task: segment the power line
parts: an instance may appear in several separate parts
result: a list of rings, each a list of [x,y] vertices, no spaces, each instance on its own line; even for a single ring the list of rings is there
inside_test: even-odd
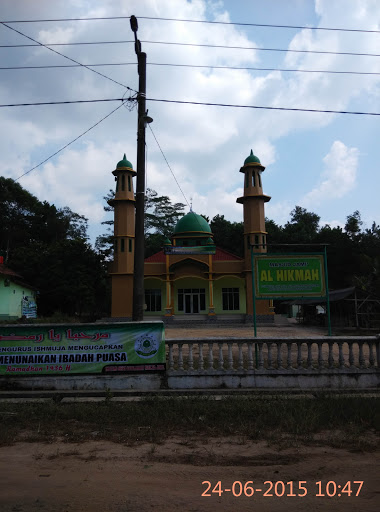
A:
[[[351,111],[328,110],[300,108],[280,107],[249,105],[228,104],[207,102],[188,101],[150,98],[147,98],[147,101],[182,104],[198,105],[203,106],[216,106],[223,107],[244,108],[270,110],[292,111],[321,113],[344,114],[380,116],[380,113],[373,112]],[[101,99],[85,100],[65,101],[47,102],[29,103],[7,104],[0,104],[0,108],[7,107],[37,106],[46,105],[73,104],[105,102],[118,101],[124,102],[137,100],[133,97],[127,98],[117,98]]]
[[[128,101],[134,101],[135,98],[130,97],[128,98],[116,98],[104,99],[82,100],[63,101],[47,102],[24,103],[6,104],[0,104],[0,108],[9,107],[37,106],[48,105],[74,104],[89,103],[106,102],[119,101],[123,102]]]
[[[186,104],[196,105],[211,106],[228,107],[239,108],[262,109],[271,110],[294,111],[304,112],[323,113],[346,114],[363,115],[367,115],[380,116],[380,113],[369,112],[351,111],[324,110],[314,109],[298,108],[278,107],[247,105],[228,104],[205,102],[198,102],[190,101],[172,100],[151,98],[147,98],[147,101],[163,102],[167,103]]]
[[[9,29],[38,44],[36,45],[41,46],[77,64],[111,81],[129,90],[137,92],[125,85],[99,72],[86,66],[75,60],[57,51],[38,41],[16,29],[10,26],[3,22],[0,23]]]
[[[173,45],[195,47],[217,48],[230,49],[251,50],[262,51],[285,52],[315,54],[348,55],[353,56],[361,56],[380,57],[380,54],[366,53],[344,52],[321,51],[315,50],[304,50],[273,48],[254,47],[219,45],[175,42],[155,41],[147,40],[141,40],[142,43],[151,44]],[[118,41],[102,41],[84,42],[62,43],[46,43],[47,47],[56,46],[67,46],[86,45],[109,44],[117,44],[134,43],[134,40],[120,40]],[[16,44],[14,45],[0,45],[0,48],[34,47],[36,46],[40,46],[40,44]]]
[[[34,170],[42,165],[62,151],[75,142],[87,133],[98,125],[103,121],[109,117],[120,108],[124,105],[122,104],[117,107],[117,108],[113,110],[107,115],[100,120],[70,142],[64,146],[44,160],[17,178],[15,181],[17,181]]]
[[[190,23],[217,24],[225,25],[244,26],[271,28],[302,29],[309,30],[335,31],[350,32],[380,33],[380,30],[354,29],[331,27],[324,27],[288,25],[264,24],[241,22],[234,22],[214,21],[202,20],[184,19],[159,17],[139,16],[135,16],[140,19],[144,19],[162,21],[187,22]],[[4,23],[25,23],[48,22],[80,21],[112,20],[130,19],[130,16],[115,16],[111,17],[93,17],[71,18],[48,19],[26,20],[12,20],[4,21]]]
[[[198,68],[222,69],[233,70],[242,70],[265,71],[270,71],[293,72],[311,73],[346,74],[373,75],[380,75],[380,72],[371,72],[349,71],[323,70],[312,70],[298,69],[276,68],[245,67],[231,66],[225,66],[203,65],[182,64],[162,63],[149,63],[148,61],[148,65],[159,66],[183,67]]]
[[[148,125],[157,144],[168,167],[172,174],[174,179],[184,198],[188,206],[190,207],[190,205],[173,171],[161,147],[150,125],[151,124]]]
[[[263,51],[289,52],[302,53],[323,54],[342,55],[365,56],[370,56],[379,57],[380,54],[361,53],[347,52],[336,52],[326,51],[306,50],[284,49],[272,48],[250,47],[233,46],[223,45],[200,44],[190,43],[169,42],[159,41],[149,41],[147,40],[142,42],[150,44],[176,45],[180,46],[201,47],[232,49],[252,50]]]
[[[182,67],[195,68],[220,69],[233,70],[273,71],[288,72],[316,73],[339,74],[368,75],[380,75],[380,72],[343,71],[333,70],[314,70],[298,69],[276,68],[272,68],[229,66],[203,65],[167,63],[159,63],[147,62],[147,65],[154,66]],[[0,67],[0,70],[16,70],[39,69],[68,68],[82,67],[80,65],[72,64],[67,65],[51,65],[29,66],[18,66]],[[122,63],[108,63],[86,64],[86,67],[96,67],[119,66],[137,65],[135,62],[126,62]]]

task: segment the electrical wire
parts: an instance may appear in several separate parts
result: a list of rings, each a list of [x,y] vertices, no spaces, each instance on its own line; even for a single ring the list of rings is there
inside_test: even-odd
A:
[[[207,106],[214,106],[225,107],[257,109],[270,110],[291,111],[318,113],[347,114],[380,116],[380,113],[374,112],[352,111],[329,110],[301,108],[279,107],[248,105],[229,104],[206,102],[187,101],[151,98],[146,98],[147,101],[170,103],[185,104]],[[0,104],[0,108],[7,107],[34,106],[49,105],[90,103],[101,102],[122,101],[123,103],[126,101],[137,101],[133,96],[128,98],[115,98],[105,99],[87,100],[65,101],[31,103],[7,104]]]
[[[380,111],[379,113],[371,112],[349,111],[328,110],[316,109],[297,108],[279,107],[262,106],[248,105],[226,104],[219,103],[203,102],[186,101],[176,100],[160,99],[152,98],[146,98],[146,101],[151,101],[168,103],[185,104],[211,106],[228,107],[239,108],[262,109],[270,110],[293,111],[305,112],[322,113],[343,114],[366,115],[380,116]]]
[[[155,140],[167,165],[172,175],[187,204],[189,207],[190,209],[190,205],[173,171],[161,147],[150,125],[150,124],[148,125]]]
[[[313,70],[299,69],[277,68],[270,68],[235,66],[198,65],[192,64],[161,63],[147,62],[147,66],[157,66],[178,67],[216,69],[237,70],[260,71],[270,71],[291,72],[314,73],[337,74],[368,75],[380,75],[380,72],[345,71],[331,70]],[[82,67],[80,65],[72,64],[67,65],[51,65],[29,66],[20,66],[0,67],[0,70],[16,70],[39,69],[68,68]],[[86,67],[92,67],[123,66],[136,65],[136,62],[126,62],[122,63],[108,63],[86,64]]]
[[[73,62],[78,65],[82,66],[87,69],[125,88],[134,92],[136,91],[125,85],[91,68],[86,66],[75,60],[57,51],[38,41],[16,29],[10,26],[3,22],[0,23],[4,26],[13,31],[34,42],[39,46],[41,46],[49,50],[54,53],[59,55]]]
[[[241,22],[234,22],[214,21],[202,20],[184,19],[159,17],[141,16],[135,16],[140,19],[163,21],[169,21],[193,23],[216,24],[226,25],[259,27],[270,28],[278,28],[310,30],[335,31],[350,32],[380,33],[380,30],[354,29],[331,27],[317,27],[289,25],[264,24]],[[48,22],[80,21],[116,20],[130,19],[130,16],[111,16],[109,17],[93,17],[71,18],[48,19],[26,20],[9,20],[3,22],[5,23],[25,23]]]
[[[154,44],[171,45],[195,47],[218,48],[230,49],[251,50],[262,51],[287,52],[313,54],[321,54],[342,55],[359,56],[380,57],[380,54],[366,53],[344,52],[321,51],[313,50],[306,50],[286,49],[276,48],[250,47],[206,44],[188,43],[174,42],[156,41],[146,40],[140,40],[141,43]],[[134,40],[121,40],[119,41],[110,41],[88,42],[62,43],[46,43],[48,47],[55,46],[68,46],[85,45],[108,44],[115,44],[134,43]],[[28,44],[6,45],[0,45],[0,48],[23,47],[33,47],[38,46],[42,43],[38,44]]]
[[[17,181],[23,177],[39,167],[55,156],[62,151],[75,142],[80,138],[86,134],[98,125],[103,121],[109,117],[114,113],[120,108],[124,105],[122,104],[121,104],[100,120],[70,142],[64,146],[44,160],[23,174],[16,179],[15,181]]]
[[[0,104],[0,108],[11,107],[33,106],[54,105],[74,104],[89,103],[107,102],[118,101],[124,102],[125,101],[134,101],[135,98],[130,97],[128,98],[116,98],[104,99],[82,100],[65,101],[43,102],[27,103],[5,104]]]
[[[320,51],[312,50],[306,50],[284,49],[273,48],[251,47],[232,46],[224,45],[199,44],[191,43],[168,42],[160,41],[155,41],[143,40],[140,42],[151,44],[176,45],[180,46],[201,47],[215,48],[234,49],[250,50],[265,51],[286,52],[320,54],[344,55],[363,56],[379,57],[380,54],[363,53],[345,52]]]

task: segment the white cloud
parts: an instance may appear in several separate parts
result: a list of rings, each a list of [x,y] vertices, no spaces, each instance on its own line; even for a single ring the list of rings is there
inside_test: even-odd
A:
[[[356,184],[356,177],[358,162],[359,152],[357,148],[349,148],[340,141],[335,141],[332,145],[330,151],[323,159],[325,166],[324,172],[322,172],[320,184],[310,192],[301,200],[301,204],[309,207],[333,200],[342,198],[352,190]]]
[[[308,69],[380,71],[380,59],[374,58],[299,53],[277,54],[247,50],[152,44],[143,42],[143,48],[148,54],[147,96],[152,98],[266,106],[341,109],[359,109],[376,110],[380,91],[380,77],[270,72],[258,73],[241,70],[149,66],[149,62],[203,65],[244,66],[262,65]],[[318,138],[322,131],[336,125],[337,115],[182,105],[150,101],[147,106],[154,121],[152,128],[187,198],[193,197],[195,209],[212,217],[215,213],[224,213],[229,220],[242,220],[242,209],[235,201],[243,180],[239,170],[251,149],[266,167],[276,162],[278,141],[289,137],[289,150],[294,156],[291,172],[294,182],[302,182],[304,170],[297,159],[303,148],[295,149],[297,133]],[[130,161],[136,166],[136,111],[129,113],[123,108],[53,160],[21,180],[21,184],[40,198],[72,209],[87,216],[95,223],[102,219],[102,198],[113,185],[112,168],[125,151]],[[31,107],[1,111],[0,170],[5,176],[16,177],[63,146],[111,111],[115,104],[94,103],[90,105]],[[55,1],[39,0],[37,13],[33,2],[18,0],[18,9],[25,18],[43,18],[136,15],[194,19],[242,20],[230,2],[202,0],[128,0]],[[123,88],[83,68],[62,69],[3,72],[0,93],[2,103],[109,98],[123,96]],[[259,31],[228,25],[210,25],[141,19],[138,34],[143,41],[162,41],[237,46],[263,46]],[[305,203],[312,205],[343,197],[356,186],[356,172],[359,150],[338,141],[343,140],[353,147],[351,140],[338,133],[328,138],[335,141],[324,161],[325,171],[312,191],[304,197]],[[21,30],[35,38],[50,42],[132,40],[128,19],[118,20],[21,25]],[[57,47],[60,51],[83,63],[130,62],[134,65],[94,68],[122,83],[137,89],[136,55],[132,44]],[[300,30],[286,41],[291,49],[334,51],[374,52],[379,34],[369,34]],[[342,2],[318,0],[315,7],[321,26],[378,28],[378,0],[348,1],[349,7],[341,8]],[[161,195],[169,195],[173,201],[184,201],[148,129],[148,184]],[[280,223],[285,223],[295,202],[287,182],[288,170],[279,173],[269,188],[270,166],[264,177],[264,190],[274,198],[267,205],[267,215]],[[4,51],[4,65],[42,65],[47,63],[68,64],[65,60],[43,48]],[[15,1],[2,0],[10,19],[17,19]],[[27,42],[20,36],[3,27],[3,33],[13,43]],[[339,218],[338,213],[330,212],[323,218]],[[361,154],[369,151],[358,142]],[[282,45],[273,40],[273,47]]]

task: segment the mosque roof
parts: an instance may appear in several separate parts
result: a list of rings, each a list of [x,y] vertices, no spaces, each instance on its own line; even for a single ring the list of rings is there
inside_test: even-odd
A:
[[[211,234],[212,232],[210,227],[207,221],[201,216],[192,211],[190,211],[179,220],[174,229],[174,235],[178,235],[192,233],[198,233]]]

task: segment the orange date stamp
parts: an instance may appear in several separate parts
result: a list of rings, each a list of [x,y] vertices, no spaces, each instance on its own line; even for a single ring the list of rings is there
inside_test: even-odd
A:
[[[224,486],[221,480],[214,483],[206,480],[202,482],[204,489],[201,495],[203,497],[221,496],[225,493],[233,495],[235,497],[252,497],[256,494],[266,497],[304,497],[308,495],[316,497],[327,497],[331,498],[336,497],[358,497],[363,487],[363,481],[356,481],[336,482],[332,480],[324,482],[322,481],[311,482],[305,481],[266,481],[261,484],[250,481],[243,482],[238,480],[233,482],[232,485]]]

